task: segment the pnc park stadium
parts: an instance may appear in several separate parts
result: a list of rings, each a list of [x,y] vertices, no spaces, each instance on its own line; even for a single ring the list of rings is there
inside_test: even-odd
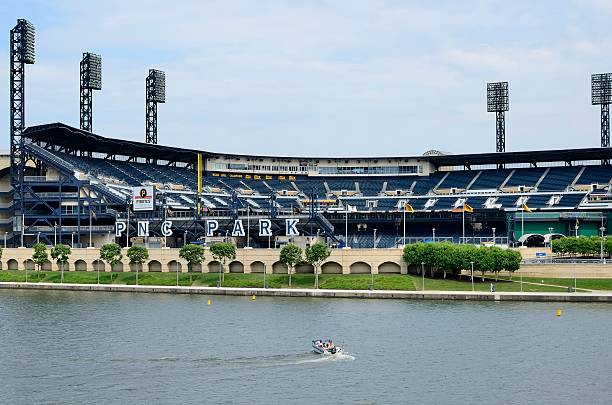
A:
[[[495,136],[496,151],[473,154],[449,154],[435,151],[409,156],[334,157],[330,156],[259,156],[158,145],[158,105],[165,103],[165,73],[152,68],[143,79],[146,102],[142,142],[118,139],[111,134],[98,134],[92,126],[94,93],[102,89],[102,59],[98,54],[84,53],[80,65],[80,126],[76,127],[59,122],[28,126],[26,83],[27,71],[35,68],[35,28],[30,22],[20,19],[10,33],[10,152],[3,156],[0,219],[5,247],[29,247],[38,241],[51,245],[62,243],[76,247],[98,247],[113,241],[123,246],[142,245],[152,248],[180,247],[189,242],[207,245],[229,240],[240,248],[274,248],[288,243],[305,244],[319,239],[336,248],[395,248],[417,242],[442,241],[471,244],[539,247],[548,245],[554,237],[607,234],[611,209],[612,155],[609,132],[609,106],[612,95],[612,73],[592,74],[591,91],[593,108],[601,108],[601,133],[584,139],[593,144],[592,148],[506,152],[505,119],[510,110],[508,82],[488,83],[483,90],[483,109],[491,115],[491,137]]]

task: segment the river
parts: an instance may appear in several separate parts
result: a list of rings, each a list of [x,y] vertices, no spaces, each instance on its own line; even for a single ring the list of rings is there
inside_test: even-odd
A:
[[[10,404],[49,403],[146,403],[277,404],[500,403],[608,403],[612,394],[612,345],[612,306],[607,304],[568,304],[548,303],[370,300],[290,298],[210,297],[182,295],[49,291],[0,291],[0,402]],[[311,339],[330,337],[343,345],[347,354],[336,357],[321,357],[309,352]],[[563,316],[555,316],[560,306]]]

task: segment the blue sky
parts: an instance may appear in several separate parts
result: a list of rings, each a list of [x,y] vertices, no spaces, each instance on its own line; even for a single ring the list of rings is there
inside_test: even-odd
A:
[[[0,80],[6,99],[7,112],[0,114],[0,126],[6,131],[0,147],[8,148],[8,35],[17,18],[28,18],[37,28],[37,62],[27,68],[27,125],[60,121],[78,126],[78,64],[83,51],[99,52],[103,58],[103,90],[94,94],[94,132],[112,137],[144,141],[144,79],[150,67],[166,71],[167,103],[159,106],[159,143],[222,152],[317,156],[418,155],[431,148],[454,153],[494,151],[494,116],[486,112],[485,85],[487,81],[510,81],[510,110],[507,115],[507,151],[599,146],[599,109],[590,105],[590,73],[612,71],[611,44],[612,2],[602,0],[582,1],[448,1],[426,2],[398,1],[203,1],[94,1],[3,1],[0,18],[7,44],[0,52],[0,65],[6,69]]]

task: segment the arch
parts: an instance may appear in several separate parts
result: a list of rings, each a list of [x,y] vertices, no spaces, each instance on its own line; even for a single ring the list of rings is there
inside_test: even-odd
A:
[[[540,234],[523,234],[518,240],[518,242],[523,244],[524,246],[531,247],[543,247],[545,242],[545,236]]]
[[[149,260],[147,267],[149,272],[160,272],[162,271],[162,267],[160,262],[156,260],[151,260],[150,262]]]
[[[42,266],[42,271],[52,271],[52,262],[50,261],[45,263]]]
[[[264,273],[265,268],[265,264],[263,262],[259,261],[255,261],[250,264],[250,267],[251,273]]]
[[[378,266],[378,273],[381,274],[400,274],[401,272],[401,266],[398,264],[394,262],[384,262]]]
[[[309,274],[314,274],[314,268],[312,264],[308,263],[301,263],[303,264],[297,265],[295,271],[296,273]]]
[[[18,270],[18,264],[17,260],[13,259],[9,259],[7,263],[7,269],[10,270]]]
[[[244,273],[244,264],[238,261],[234,261],[229,264],[229,272],[232,273]]]
[[[182,263],[176,260],[172,260],[167,263],[167,267],[169,272],[176,272],[178,266],[178,271],[181,272],[182,272]]]
[[[196,272],[200,273],[203,272],[203,267],[202,263],[198,264],[195,264],[191,266],[191,272]]]
[[[87,271],[87,263],[83,260],[80,259],[75,261],[74,266],[75,271]]]
[[[321,270],[322,274],[342,274],[342,267],[339,263],[331,261],[323,264]]]
[[[24,269],[31,270],[35,270],[36,267],[34,261],[31,259],[27,259],[23,261]]]
[[[207,266],[208,268],[208,272],[211,273],[220,273],[221,269],[221,263],[218,261],[214,260],[210,262],[209,262]]]
[[[129,263],[129,267],[128,267],[130,272],[136,272],[138,269],[138,272],[142,272],[146,270],[147,268],[146,264],[141,264]]]
[[[288,270],[287,266],[283,263],[279,262],[275,262],[272,267],[273,273],[276,274],[288,274]]]
[[[350,273],[353,274],[369,274],[371,271],[371,266],[367,263],[359,261],[354,263],[350,265]]]
[[[92,268],[94,271],[98,271],[98,270],[102,272],[106,271],[104,261],[100,260],[101,259],[97,259],[92,262]]]
[[[119,262],[115,264],[114,264],[111,269],[112,272],[123,272],[124,270],[124,266],[123,262]]]

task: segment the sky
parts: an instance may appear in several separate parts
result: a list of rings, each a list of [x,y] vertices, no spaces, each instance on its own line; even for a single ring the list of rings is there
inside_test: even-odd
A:
[[[0,53],[0,63],[6,73],[0,75],[0,88],[5,89],[7,112],[0,115],[0,128],[6,128],[0,148],[9,148],[9,63],[8,34],[18,18],[27,18],[36,26],[36,63],[26,67],[26,126],[60,121],[77,127],[79,123],[79,62],[84,51],[102,54],[103,89],[93,95],[93,132],[106,137],[145,141],[144,81],[150,67],[166,71],[166,102],[158,107],[158,143],[217,152],[298,156],[415,156],[431,148],[455,154],[495,151],[495,115],[486,111],[486,82],[509,81],[510,109],[506,116],[506,149],[510,151],[599,146],[599,108],[590,104],[590,73],[612,72],[612,2],[604,0],[562,1],[358,1],[246,1],[236,0],[208,1],[64,1],[4,0],[0,13],[0,23],[7,39]]]

